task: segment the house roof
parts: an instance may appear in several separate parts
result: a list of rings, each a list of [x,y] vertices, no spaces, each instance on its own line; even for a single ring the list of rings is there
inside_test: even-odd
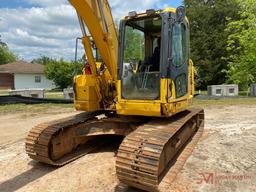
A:
[[[40,64],[34,64],[23,61],[15,61],[17,62],[7,63],[9,64],[0,65],[0,73],[6,73],[23,74],[43,74],[44,72],[44,66]]]

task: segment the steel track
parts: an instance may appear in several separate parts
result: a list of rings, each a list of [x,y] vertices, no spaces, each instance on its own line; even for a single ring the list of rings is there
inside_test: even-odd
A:
[[[93,112],[91,113],[84,113],[55,121],[40,124],[31,129],[26,139],[25,145],[26,153],[33,159],[40,162],[57,166],[62,166],[88,153],[97,148],[99,144],[93,144],[88,147],[84,148],[80,150],[75,150],[67,154],[63,157],[58,160],[53,160],[51,155],[52,145],[52,139],[57,135],[63,134],[62,132],[66,131],[91,119],[98,115],[102,114],[102,112]]]
[[[126,137],[120,146],[117,154],[116,167],[117,176],[121,182],[134,187],[148,191],[157,191],[159,184],[162,180],[167,183],[172,181],[172,180],[180,170],[189,156],[203,132],[204,116],[204,111],[201,109],[190,109],[166,120],[154,120],[137,128],[136,130]],[[168,171],[171,166],[171,173]],[[163,179],[166,175],[168,179]]]
[[[31,158],[40,162],[57,166],[62,166],[78,158],[107,143],[111,142],[111,140],[100,137],[106,135],[113,135],[126,136],[140,125],[146,122],[148,118],[132,117],[106,117],[98,118],[95,116],[103,115],[105,111],[100,111],[98,112],[84,113],[55,121],[40,124],[31,129],[26,139],[25,148],[27,153]]]

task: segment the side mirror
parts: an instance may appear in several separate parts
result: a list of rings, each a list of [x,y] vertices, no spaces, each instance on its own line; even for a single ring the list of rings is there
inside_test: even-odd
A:
[[[182,22],[185,18],[186,13],[185,8],[184,6],[179,6],[176,10],[176,18],[177,22]]]

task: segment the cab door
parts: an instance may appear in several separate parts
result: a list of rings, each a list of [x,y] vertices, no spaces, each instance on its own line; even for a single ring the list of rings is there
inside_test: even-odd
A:
[[[171,27],[169,51],[169,60],[170,78],[174,81],[176,94],[175,97],[178,98],[187,95],[188,91],[188,78],[189,56],[189,39],[188,24],[186,20],[181,21],[177,21],[174,19],[170,22]]]

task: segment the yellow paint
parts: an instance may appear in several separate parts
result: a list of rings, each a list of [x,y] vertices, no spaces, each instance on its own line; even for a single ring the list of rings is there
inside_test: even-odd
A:
[[[100,89],[98,80],[92,75],[79,75],[74,78],[75,87],[75,95],[76,97],[74,102],[76,110],[89,111],[93,111],[100,110],[100,107],[99,102],[102,98],[102,97],[99,93],[99,89]]]
[[[117,103],[116,106],[117,113],[121,115],[133,115],[152,116],[161,116],[161,104],[156,102],[145,102],[131,100],[127,101],[128,100],[124,101],[124,100]]]

